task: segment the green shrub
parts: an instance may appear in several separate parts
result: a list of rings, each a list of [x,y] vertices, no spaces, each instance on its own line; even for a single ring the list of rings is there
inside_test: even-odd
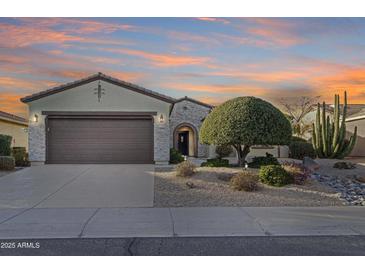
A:
[[[217,147],[216,145],[215,151],[217,155],[217,158],[220,159],[225,158],[223,157],[228,157],[233,151],[232,146],[230,145],[218,145]]]
[[[0,170],[5,170],[7,171],[14,170],[15,166],[15,161],[14,157],[8,156],[0,156]]]
[[[173,148],[171,148],[170,151],[170,163],[173,164],[177,164],[184,161],[184,158],[181,153],[177,150]]]
[[[0,156],[10,156],[11,154],[11,147],[12,137],[7,135],[1,135],[0,133]]]
[[[261,166],[272,165],[279,165],[279,161],[275,157],[274,158],[272,154],[266,153],[266,156],[256,157],[253,158],[251,163],[250,163],[247,165],[251,168],[260,168]]]
[[[302,142],[307,143],[309,142],[305,139],[300,137],[294,136],[291,137],[291,142]]]
[[[233,146],[237,152],[238,166],[244,166],[248,154],[252,145],[289,145],[292,134],[291,124],[282,112],[271,104],[261,99],[247,96],[248,97],[240,97],[232,99],[212,109],[204,120],[200,130],[200,142],[204,144],[212,144],[217,145],[222,144],[226,145],[228,144]]]
[[[28,154],[25,147],[13,147],[12,150],[12,155],[15,159],[15,165],[21,167],[31,166],[28,158]]]
[[[315,158],[316,156],[315,150],[314,149],[311,143],[303,142],[291,142],[289,146],[289,156],[290,158],[302,160],[305,157]]]
[[[201,164],[201,167],[229,167],[229,160],[225,159],[221,159],[216,158],[212,159],[209,159]]]
[[[308,180],[310,176],[310,171],[301,164],[293,162],[286,162],[282,164],[282,166],[293,178],[293,183],[300,185],[304,185]]]
[[[269,165],[267,166],[262,166],[260,169],[259,174],[259,178],[262,183],[267,184],[272,186],[276,186],[278,187],[286,185],[294,182],[294,179],[292,175],[287,172],[284,168],[279,165]]]
[[[176,166],[176,176],[183,177],[188,177],[193,175],[196,171],[196,166],[192,163],[189,161],[185,161],[180,163]]]
[[[230,182],[230,186],[235,190],[241,191],[245,191],[249,192],[254,191],[258,189],[257,183],[258,179],[258,176],[248,171],[242,171],[233,176]]]

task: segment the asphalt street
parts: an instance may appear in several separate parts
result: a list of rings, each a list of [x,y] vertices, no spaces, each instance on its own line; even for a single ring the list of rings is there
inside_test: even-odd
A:
[[[27,256],[38,255],[52,256],[57,255],[82,256],[86,255],[93,256],[99,255],[114,256],[185,256],[204,255],[213,256],[217,255],[224,256],[278,256],[282,255],[295,256],[319,256],[346,255],[350,256],[359,255],[365,256],[365,236],[277,236],[273,237],[268,236],[264,237],[182,237],[160,238],[139,238],[71,239],[48,239],[0,240],[0,256],[13,255],[23,255]]]

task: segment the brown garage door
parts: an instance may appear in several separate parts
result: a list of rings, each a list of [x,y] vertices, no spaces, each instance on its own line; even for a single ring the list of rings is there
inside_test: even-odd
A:
[[[47,121],[47,163],[60,163],[64,164],[81,163],[146,163],[153,163],[153,124],[151,118],[132,117],[128,118],[55,118],[49,117]]]

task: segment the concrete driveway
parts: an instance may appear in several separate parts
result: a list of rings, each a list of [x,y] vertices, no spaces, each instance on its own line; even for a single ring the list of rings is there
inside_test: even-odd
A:
[[[0,178],[0,209],[17,208],[89,208],[112,207],[152,207],[154,196],[154,165],[44,165],[27,168]]]

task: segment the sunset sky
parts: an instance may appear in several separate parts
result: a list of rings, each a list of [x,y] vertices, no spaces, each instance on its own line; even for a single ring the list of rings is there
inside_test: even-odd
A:
[[[119,78],[176,98],[187,96],[209,103],[217,104],[235,96],[254,95],[275,103],[280,97],[291,97],[320,95],[322,99],[331,101],[333,94],[348,91],[350,103],[365,103],[365,19],[355,18],[94,18],[0,18],[0,110],[26,116],[26,106],[18,101],[20,97],[37,92],[99,72]]]

